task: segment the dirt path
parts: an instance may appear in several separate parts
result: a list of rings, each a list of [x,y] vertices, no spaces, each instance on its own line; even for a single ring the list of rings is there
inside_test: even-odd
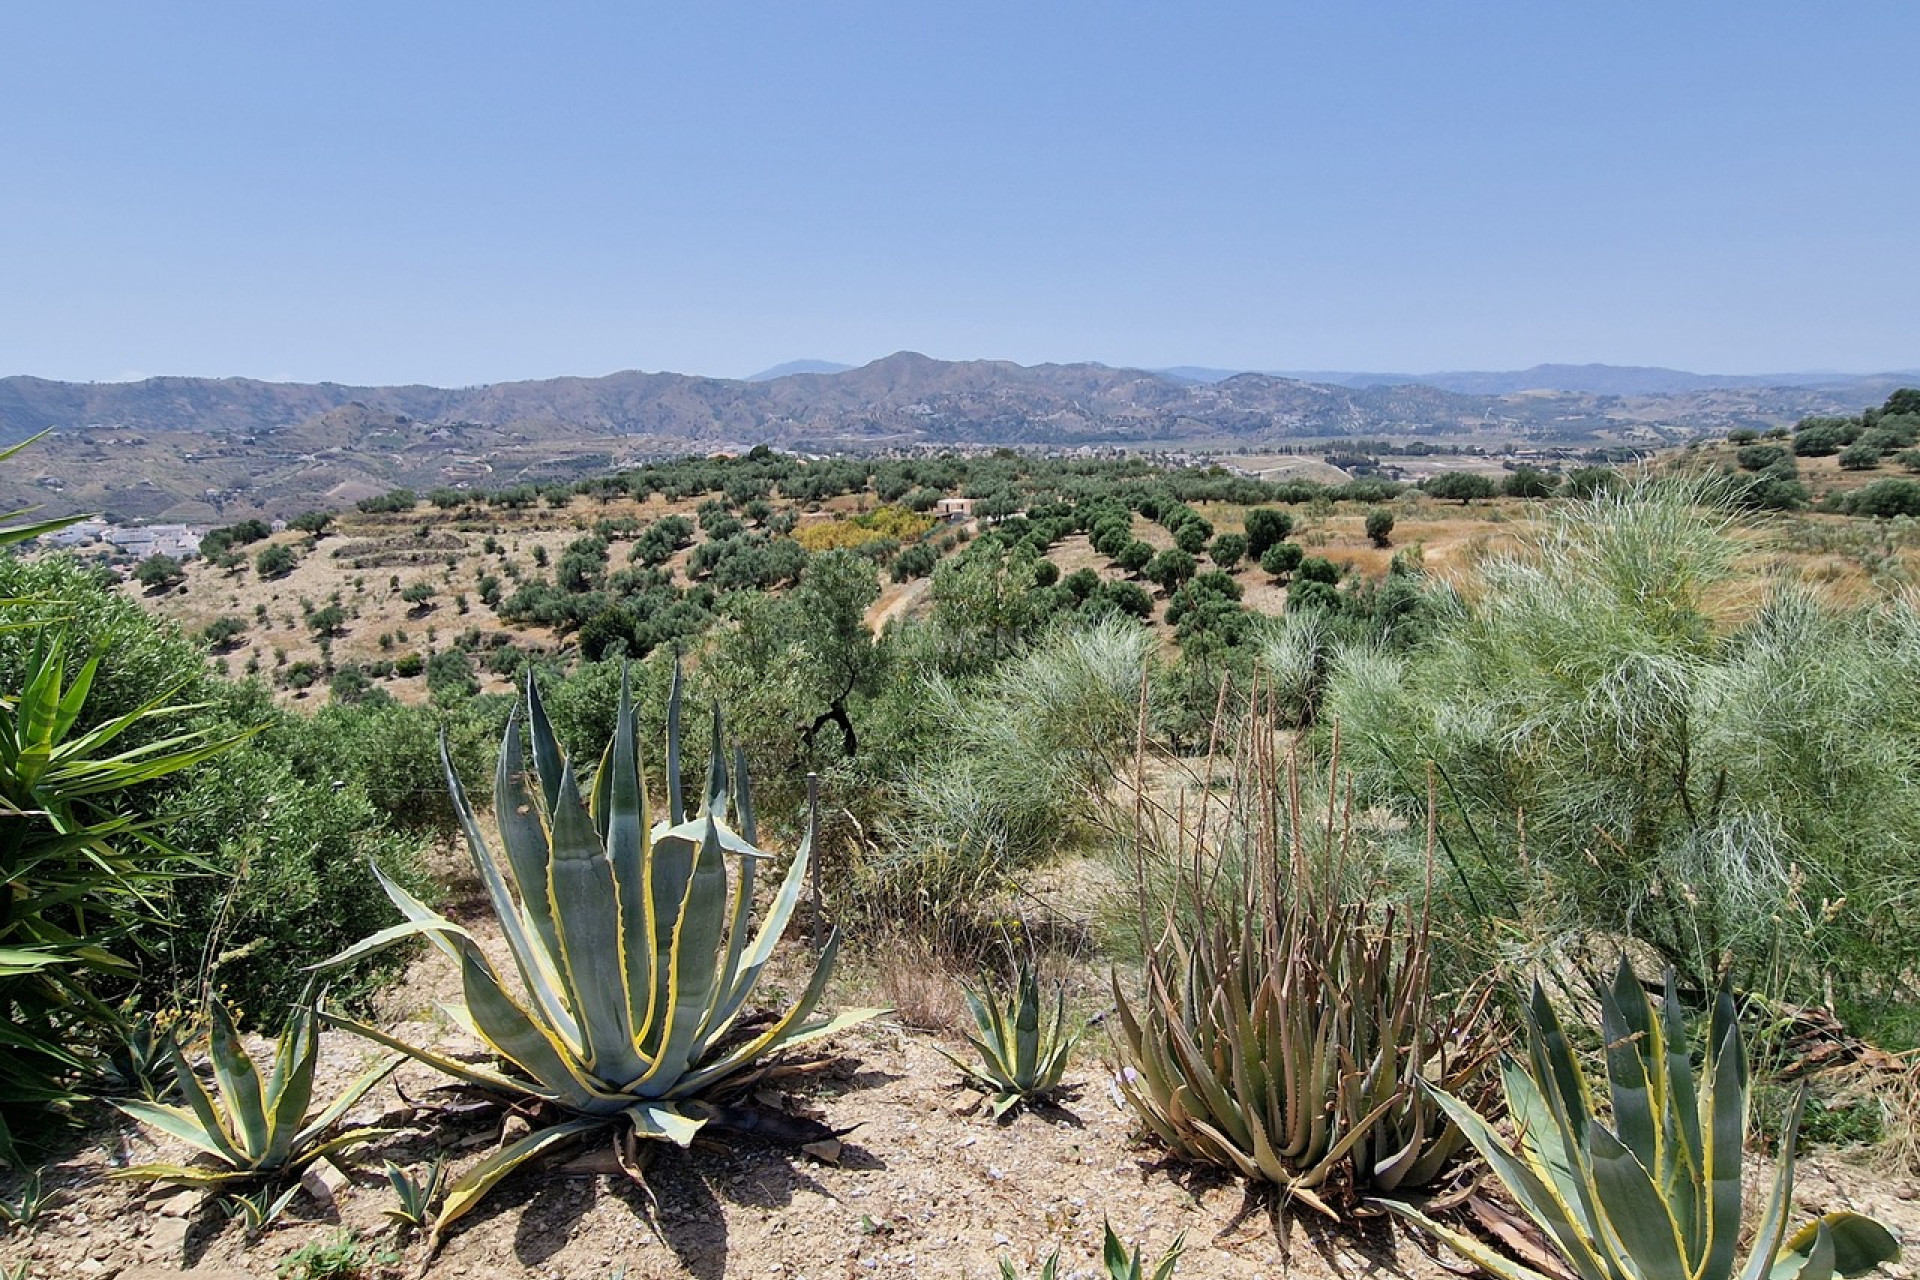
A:
[[[932,583],[931,578],[919,578],[901,586],[889,586],[869,609],[866,620],[869,629],[877,638],[892,620],[902,616],[921,602],[929,594]]]

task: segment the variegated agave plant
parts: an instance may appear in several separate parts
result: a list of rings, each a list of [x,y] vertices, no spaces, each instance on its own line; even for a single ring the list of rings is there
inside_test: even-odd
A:
[[[638,721],[624,675],[616,729],[587,794],[558,744],[530,675],[524,709],[533,765],[529,772],[519,707],[508,722],[495,781],[495,812],[506,857],[504,872],[491,856],[457,776],[442,753],[453,801],[519,978],[511,985],[466,931],[382,876],[382,884],[407,919],[330,961],[342,964],[406,936],[422,934],[462,967],[464,1007],[450,1010],[499,1055],[499,1070],[482,1068],[400,1042],[374,1027],[336,1017],[338,1024],[486,1090],[544,1101],[567,1118],[529,1134],[481,1162],[451,1184],[434,1226],[434,1242],[513,1168],[559,1144],[605,1126],[620,1126],[624,1151],[635,1137],[688,1145],[713,1113],[705,1100],[774,1051],[806,1043],[873,1016],[878,1009],[814,1018],[837,951],[838,937],[830,938],[802,995],[785,1013],[755,1035],[731,1034],[798,901],[811,852],[803,841],[757,933],[750,928],[756,869],[761,860],[743,754],[736,751],[730,778],[717,709],[705,803],[697,816],[687,815],[681,794],[681,679],[676,669],[667,715],[665,822],[653,824],[637,746]]]
[[[1430,1090],[1578,1280],[1821,1280],[1857,1276],[1900,1258],[1899,1244],[1883,1225],[1856,1212],[1831,1211],[1788,1234],[1797,1131],[1805,1089],[1790,1110],[1763,1215],[1741,1258],[1744,1146],[1748,1121],[1749,1071],[1733,997],[1724,986],[1712,1006],[1705,1062],[1696,1074],[1671,971],[1657,1009],[1623,957],[1611,987],[1599,993],[1610,1109],[1596,1110],[1583,1069],[1553,1008],[1536,984],[1528,1013],[1527,1060],[1503,1062],[1503,1078],[1514,1138],[1508,1143],[1470,1105],[1440,1089]],[[1377,1202],[1421,1226],[1499,1280],[1548,1280],[1547,1276],[1395,1199]]]

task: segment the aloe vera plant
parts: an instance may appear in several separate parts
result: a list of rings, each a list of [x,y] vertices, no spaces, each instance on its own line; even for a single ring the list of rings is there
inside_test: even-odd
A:
[[[524,704],[508,720],[495,779],[494,806],[505,855],[505,870],[491,856],[473,811],[443,749],[449,789],[518,978],[518,994],[463,927],[431,910],[383,875],[380,882],[407,919],[333,958],[338,965],[408,935],[423,935],[461,967],[464,1002],[449,1010],[496,1053],[499,1067],[476,1066],[400,1042],[377,1028],[337,1017],[335,1023],[401,1051],[481,1089],[538,1102],[561,1116],[477,1164],[449,1185],[433,1229],[433,1243],[511,1170],[556,1146],[599,1129],[616,1128],[624,1157],[639,1138],[687,1145],[716,1112],[709,1099],[776,1051],[806,1044],[879,1013],[869,1008],[815,1018],[840,940],[830,936],[803,992],[783,1014],[750,1035],[737,1030],[749,999],[799,900],[811,849],[803,841],[756,932],[750,928],[757,868],[762,861],[743,756],[736,748],[730,772],[719,713],[714,712],[712,755],[701,812],[687,814],[681,787],[681,680],[677,668],[667,710],[664,821],[653,823],[638,748],[638,720],[624,673],[615,733],[586,792],[556,738],[530,675]]]
[[[1424,1185],[1464,1148],[1464,1137],[1419,1084],[1432,1078],[1458,1090],[1475,1083],[1492,1054],[1481,1025],[1487,998],[1442,1000],[1430,989],[1431,949],[1425,921],[1343,889],[1355,855],[1334,803],[1324,825],[1303,816],[1298,775],[1290,762],[1282,773],[1271,755],[1272,731],[1253,716],[1225,814],[1204,837],[1205,817],[1177,835],[1182,847],[1156,851],[1157,863],[1188,869],[1156,937],[1148,932],[1143,892],[1144,993],[1132,999],[1113,976],[1121,1070],[1115,1082],[1150,1130],[1179,1158],[1225,1167],[1334,1217],[1337,1209],[1321,1191],[1330,1183],[1380,1190]]]
[[[1812,1280],[1859,1275],[1900,1257],[1898,1244],[1882,1224],[1850,1211],[1831,1212],[1787,1234],[1800,1106],[1794,1106],[1781,1141],[1771,1191],[1744,1260],[1737,1258],[1742,1216],[1742,1158],[1748,1118],[1749,1071],[1733,998],[1723,986],[1712,1008],[1704,1073],[1696,1079],[1680,1008],[1670,993],[1656,1009],[1624,958],[1600,1001],[1611,1123],[1597,1118],[1584,1074],[1553,1007],[1536,984],[1529,1009],[1527,1062],[1505,1061],[1503,1080],[1515,1138],[1510,1145],[1469,1105],[1438,1090],[1435,1097],[1484,1157],[1510,1194],[1581,1280]],[[1501,1280],[1544,1280],[1542,1274],[1431,1218],[1411,1205],[1383,1199],[1382,1205],[1416,1223]]]
[[[296,1008],[280,1032],[271,1071],[264,1075],[246,1051],[230,1011],[216,996],[210,1002],[210,1045],[216,1092],[209,1092],[195,1074],[176,1040],[168,1039],[168,1052],[185,1106],[130,1099],[112,1103],[130,1117],[193,1146],[216,1162],[216,1167],[154,1163],[117,1170],[111,1176],[189,1186],[225,1184],[286,1176],[313,1162],[390,1131],[365,1127],[328,1136],[341,1117],[400,1062],[397,1056],[387,1056],[363,1073],[317,1115],[309,1118],[319,1046],[315,1010],[304,1005]]]
[[[940,1046],[934,1048],[992,1094],[992,1113],[997,1120],[1022,1102],[1039,1099],[1059,1087],[1078,1033],[1068,1033],[1064,987],[1059,991],[1050,1017],[1043,1007],[1038,978],[1031,961],[1023,956],[1019,962],[1015,997],[1007,1002],[987,983],[979,990],[964,988],[964,997],[980,1034],[966,1037],[981,1057],[978,1063],[970,1062]]]

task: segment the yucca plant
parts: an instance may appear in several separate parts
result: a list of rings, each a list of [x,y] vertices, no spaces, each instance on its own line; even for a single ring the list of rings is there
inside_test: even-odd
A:
[[[236,745],[246,734],[222,736],[203,728],[154,733],[154,725],[182,719],[200,707],[168,704],[171,688],[124,715],[88,727],[83,714],[101,658],[95,654],[68,676],[70,624],[55,621],[44,626],[26,660],[18,689],[0,693],[0,883],[5,885],[5,910],[0,912],[0,1097],[7,1103],[46,1103],[69,1099],[75,1077],[93,1069],[123,1020],[95,991],[101,979],[123,979],[135,972],[122,947],[137,925],[159,916],[158,894],[183,863],[123,801],[125,792],[182,771]],[[122,748],[123,736],[144,733],[148,741]],[[6,1146],[6,1125],[0,1121],[0,1147]]]
[[[1712,1007],[1704,1074],[1696,1078],[1671,972],[1658,1010],[1623,957],[1611,987],[1599,993],[1611,1122],[1597,1118],[1581,1064],[1544,992],[1536,985],[1528,1011],[1528,1062],[1505,1061],[1502,1074],[1515,1140],[1506,1142],[1468,1103],[1436,1089],[1435,1097],[1488,1162],[1515,1202],[1534,1220],[1573,1273],[1587,1280],[1811,1280],[1860,1275],[1899,1257],[1899,1247],[1885,1226],[1845,1210],[1829,1213],[1787,1235],[1801,1097],[1793,1107],[1780,1143],[1771,1193],[1744,1260],[1736,1257],[1741,1232],[1743,1147],[1748,1124],[1749,1071],[1733,998],[1723,985]],[[1390,1200],[1383,1202],[1501,1280],[1544,1280],[1542,1274],[1433,1219],[1412,1206]]]
[[[1331,1182],[1383,1190],[1429,1183],[1464,1145],[1463,1137],[1419,1084],[1430,1079],[1457,1090],[1473,1085],[1492,1053],[1481,1026],[1487,998],[1437,1002],[1430,989],[1431,952],[1425,919],[1376,902],[1357,880],[1351,825],[1331,784],[1324,824],[1304,817],[1297,768],[1275,761],[1273,726],[1249,715],[1225,813],[1182,815],[1172,849],[1157,847],[1154,819],[1141,814],[1141,935],[1147,939],[1143,992],[1134,1000],[1113,979],[1121,1066],[1116,1083],[1152,1132],[1179,1158],[1220,1165],[1335,1217],[1335,1207],[1320,1191]],[[1155,940],[1148,926],[1148,860],[1184,868]]]
[[[1185,1248],[1185,1232],[1180,1233],[1150,1274],[1145,1272],[1144,1247],[1140,1246],[1129,1252],[1108,1221],[1104,1225],[1104,1236],[1102,1261],[1108,1280],[1147,1280],[1169,1280]],[[1037,1280],[1056,1280],[1059,1266],[1059,1250],[1055,1249],[1043,1263]],[[998,1265],[1002,1280],[1019,1280],[1018,1271],[1010,1260],[1002,1258]]]
[[[295,1008],[280,1032],[271,1069],[264,1075],[245,1049],[230,1010],[216,996],[209,1001],[211,1059],[216,1093],[202,1085],[176,1040],[169,1039],[168,1052],[185,1106],[128,1099],[112,1103],[121,1111],[156,1130],[186,1142],[213,1160],[213,1165],[144,1164],[117,1170],[110,1176],[176,1185],[207,1186],[286,1177],[315,1161],[392,1131],[364,1127],[328,1136],[338,1120],[399,1063],[399,1056],[387,1056],[363,1073],[317,1115],[308,1117],[320,1044],[315,1010],[304,1003]]]
[[[816,1040],[881,1012],[862,1008],[830,1018],[813,1016],[834,963],[839,935],[830,936],[803,992],[786,1012],[752,1034],[737,1029],[748,1000],[799,900],[811,849],[804,840],[756,933],[750,929],[756,871],[761,860],[743,752],[736,751],[730,774],[717,708],[704,806],[690,817],[682,800],[681,679],[676,670],[667,710],[665,821],[653,824],[637,745],[638,720],[624,673],[615,732],[587,792],[560,748],[530,674],[524,711],[516,707],[505,730],[493,796],[507,866],[496,865],[450,761],[443,757],[453,801],[518,977],[518,996],[464,928],[434,912],[383,875],[380,882],[407,919],[329,961],[341,964],[402,937],[421,934],[461,966],[464,1000],[453,1012],[499,1056],[498,1068],[471,1065],[399,1041],[375,1028],[340,1017],[333,1021],[482,1089],[543,1104],[561,1116],[485,1159],[451,1184],[434,1224],[433,1243],[512,1169],[559,1144],[608,1127],[616,1128],[626,1167],[635,1169],[636,1138],[687,1144],[715,1113],[710,1101],[718,1089],[737,1084],[769,1054]]]
[[[1009,1002],[988,982],[979,990],[963,988],[964,997],[980,1034],[966,1037],[979,1053],[980,1062],[970,1062],[938,1045],[932,1047],[992,1094],[993,1117],[999,1120],[1020,1103],[1039,1100],[1059,1087],[1079,1033],[1068,1031],[1064,986],[1059,990],[1050,1016],[1043,1006],[1038,976],[1030,959],[1023,955],[1018,962],[1016,993]]]

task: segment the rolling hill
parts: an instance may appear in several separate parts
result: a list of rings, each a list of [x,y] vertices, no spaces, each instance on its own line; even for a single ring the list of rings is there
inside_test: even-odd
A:
[[[740,451],[760,443],[812,453],[932,447],[1157,448],[1196,453],[1350,437],[1407,437],[1487,443],[1659,444],[1738,426],[1772,426],[1812,413],[1849,413],[1884,399],[1900,379],[1859,379],[1829,386],[1695,386],[1654,394],[1538,390],[1465,392],[1418,384],[1346,386],[1248,372],[1207,381],[1092,363],[1025,365],[993,360],[943,361],[902,351],[856,369],[782,374],[757,381],[634,371],[448,389],[417,385],[379,387],[171,377],[124,383],[65,383],[29,377],[0,378],[0,445],[54,427],[57,436],[14,460],[0,479],[0,502],[40,501],[48,512],[99,511],[119,518],[222,519],[344,502],[391,486],[498,485],[568,478],[637,460],[690,452]]]

